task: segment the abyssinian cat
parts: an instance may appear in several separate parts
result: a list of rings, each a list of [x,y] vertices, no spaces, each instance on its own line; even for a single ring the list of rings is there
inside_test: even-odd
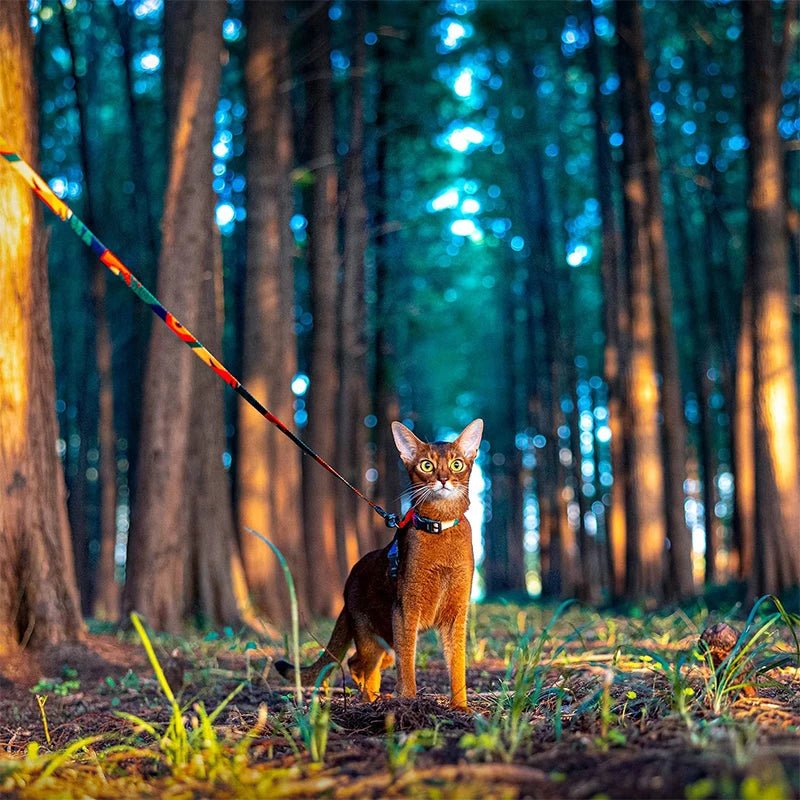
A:
[[[420,441],[407,427],[396,421],[392,425],[394,440],[411,480],[410,491],[414,513],[410,525],[398,534],[396,551],[399,561],[393,569],[392,545],[370,552],[354,565],[346,582],[344,592],[344,608],[338,618],[326,650],[314,664],[300,671],[303,683],[313,683],[326,665],[342,659],[354,640],[357,652],[347,661],[352,677],[367,702],[379,697],[382,670],[393,663],[391,647],[397,658],[397,696],[412,697],[416,694],[415,657],[418,632],[435,627],[440,635],[450,676],[452,706],[465,709],[467,705],[465,665],[466,625],[474,565],[471,527],[464,515],[469,505],[468,484],[472,467],[478,452],[483,429],[483,420],[475,419],[452,443]],[[283,677],[294,678],[294,669],[290,663],[281,660],[274,665]]]

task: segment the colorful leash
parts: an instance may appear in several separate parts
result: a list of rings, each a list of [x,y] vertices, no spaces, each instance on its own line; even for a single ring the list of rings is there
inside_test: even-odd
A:
[[[120,278],[158,316],[177,337],[191,348],[194,354],[198,357],[260,414],[276,427],[307,455],[343,483],[382,517],[388,527],[398,527],[398,516],[385,510],[371,500],[328,463],[255,398],[237,378],[203,346],[193,334],[171,313],[158,300],[121,261],[117,256],[101,243],[96,236],[53,191],[50,187],[30,165],[8,146],[5,140],[0,135],[0,154],[10,166],[30,187],[39,199],[65,223],[114,275]]]

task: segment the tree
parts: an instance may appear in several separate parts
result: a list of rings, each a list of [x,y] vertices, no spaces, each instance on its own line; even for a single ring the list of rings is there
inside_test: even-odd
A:
[[[338,176],[333,148],[334,126],[331,87],[329,3],[323,2],[314,8],[308,21],[308,59],[305,79],[307,112],[307,124],[311,131],[310,169],[313,173],[312,204],[309,225],[309,267],[311,286],[311,312],[313,319],[309,375],[307,439],[311,447],[328,459],[336,450],[336,402],[339,386],[337,335],[337,283],[339,268],[338,237]],[[309,558],[309,583],[312,612],[334,615],[341,604],[341,571],[337,557],[337,537],[335,511],[335,488],[330,475],[308,458],[304,464],[304,506],[306,541]]]
[[[365,44],[366,8],[364,2],[353,6],[354,23],[350,80],[351,91],[349,144],[345,165],[345,187],[343,217],[344,244],[340,301],[339,338],[340,346],[339,362],[340,372],[337,435],[337,463],[348,479],[357,486],[362,484],[366,470],[366,432],[364,420],[369,410],[369,394],[367,378],[367,356],[365,286],[365,261],[368,236],[364,170],[364,88],[366,64]],[[345,556],[348,572],[359,555],[374,548],[373,519],[368,506],[341,483],[337,488],[337,529],[344,540],[345,548],[339,548],[340,557]]]
[[[798,398],[791,328],[785,196],[783,184],[783,150],[777,126],[782,102],[781,83],[785,70],[784,49],[790,46],[787,27],[781,47],[774,46],[771,4],[748,1],[742,5],[745,67],[745,126],[749,142],[748,235],[747,282],[752,293],[752,333],[754,360],[753,382],[755,453],[756,546],[751,588],[755,594],[775,593],[800,584],[800,444],[798,429]]]
[[[38,202],[30,190],[7,166],[0,169],[0,216],[5,234],[0,238],[0,301],[5,309],[0,322],[0,480],[4,498],[0,506],[0,652],[21,645],[40,646],[81,636],[82,627],[67,517],[63,476],[54,447],[57,434],[54,406],[55,395],[44,236]],[[9,146],[36,163],[38,136],[32,41],[26,2],[8,2],[0,15],[0,106]]]
[[[648,151],[646,140],[650,135],[647,66],[644,56],[640,14],[637,2],[617,3],[618,41],[617,50],[618,68],[622,83],[621,110],[624,139],[623,183],[630,319],[630,355],[625,376],[626,402],[630,416],[630,436],[628,517],[626,594],[636,597],[652,597],[659,600],[663,597],[666,553],[665,479],[661,437],[658,424],[659,394],[656,358],[656,325],[653,298],[653,269],[650,236],[651,211],[648,202],[649,185],[646,175]]]
[[[175,631],[181,627],[187,592],[189,517],[184,502],[189,465],[191,428],[195,369],[206,369],[161,326],[154,326],[149,346],[144,391],[142,432],[137,495],[133,516],[129,554],[130,573],[126,591],[126,608],[139,610],[158,628]],[[219,53],[225,4],[219,0],[169,3],[165,10],[166,37],[165,47],[167,98],[174,98],[169,178],[165,196],[161,254],[159,263],[158,294],[166,308],[179,310],[189,329],[198,322],[201,306],[201,278],[209,252],[209,228],[213,223],[213,196],[210,191],[211,149],[220,71]],[[168,317],[167,323],[175,329],[175,321]]]
[[[611,464],[614,481],[610,491],[610,506],[607,513],[606,529],[611,592],[613,597],[622,597],[625,591],[626,513],[626,438],[627,434],[624,379],[628,354],[629,312],[624,299],[627,294],[624,269],[622,263],[622,238],[613,193],[613,166],[606,113],[601,98],[601,72],[599,46],[595,32],[591,31],[587,55],[594,81],[593,102],[596,157],[597,187],[602,225],[601,277],[604,303],[604,376],[608,389],[608,411],[611,434]],[[591,21],[594,28],[594,6],[590,5]]]
[[[248,52],[245,73],[248,98],[247,142],[248,146],[247,245],[243,345],[243,381],[282,420],[289,422],[294,415],[290,385],[297,368],[296,339],[294,331],[294,289],[293,246],[289,225],[292,212],[291,176],[293,156],[288,35],[284,3],[249,3]],[[283,436],[247,404],[239,405],[239,444],[237,460],[238,517],[241,525],[251,527],[271,539],[286,556],[298,587],[307,587],[301,496],[302,490],[301,454]],[[241,546],[248,583],[255,605],[277,622],[288,620],[290,609],[287,593],[283,591],[279,565],[256,538],[244,533]],[[301,591],[303,609],[307,592]]]

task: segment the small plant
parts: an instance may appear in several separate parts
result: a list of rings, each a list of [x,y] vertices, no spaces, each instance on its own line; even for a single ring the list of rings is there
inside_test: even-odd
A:
[[[219,741],[213,725],[214,721],[245,685],[240,683],[209,715],[202,704],[194,704],[195,715],[188,728],[183,714],[156,655],[150,639],[138,615],[132,612],[131,620],[141,640],[160,687],[171,707],[170,719],[163,733],[159,732],[158,727],[135,715],[117,712],[118,716],[131,722],[139,729],[148,732],[158,743],[162,757],[170,768],[179,772],[187,768],[197,778],[206,779],[215,772],[223,757]]]
[[[798,617],[787,612],[778,598],[772,595],[764,595],[757,600],[747,618],[743,631],[727,656],[717,666],[709,648],[704,641],[700,642],[702,656],[709,668],[709,672],[704,691],[704,698],[715,714],[719,714],[746,689],[753,686],[759,679],[771,670],[794,663],[800,665],[800,642],[797,635]],[[792,636],[795,646],[793,653],[776,652],[769,647],[769,635],[780,621],[785,624]],[[756,619],[761,608],[770,601],[777,610],[760,621]]]
[[[311,702],[307,711],[302,708],[295,709],[295,718],[301,738],[311,758],[313,763],[322,763],[325,757],[331,723],[330,693],[327,679],[328,675],[337,665],[333,663],[325,666],[318,676],[315,687],[312,693]],[[324,691],[324,698],[320,697]]]
[[[51,694],[64,697],[79,691],[81,685],[78,676],[77,670],[67,665],[63,665],[60,678],[42,678],[30,689],[31,693],[38,695],[43,694]]]
[[[433,729],[420,729],[410,732],[395,733],[396,720],[394,713],[388,713],[385,718],[386,732],[386,750],[388,766],[393,779],[413,766],[417,754],[423,749],[436,746],[439,739],[439,732],[438,721]]]
[[[532,712],[543,697],[542,690],[545,670],[542,664],[544,649],[559,618],[575,601],[567,600],[556,609],[548,623],[532,642],[526,637],[506,656],[507,670],[493,714],[488,720],[482,716],[475,716],[475,732],[466,734],[460,739],[460,746],[487,758],[498,757],[509,764],[531,733]],[[563,651],[569,636],[550,655],[550,661]]]

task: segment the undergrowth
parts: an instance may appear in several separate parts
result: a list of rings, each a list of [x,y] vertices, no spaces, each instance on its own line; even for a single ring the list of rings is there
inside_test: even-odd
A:
[[[475,605],[468,631],[472,717],[449,713],[445,697],[426,695],[415,706],[383,699],[372,708],[336,686],[337,665],[330,665],[310,691],[274,683],[268,661],[282,649],[278,643],[227,632],[184,640],[177,645],[190,660],[187,686],[171,685],[158,651],[176,646],[175,640],[150,635],[136,613],[130,619],[153,673],[151,680],[131,670],[121,678],[106,677],[98,694],[120,726],[96,733],[91,729],[67,742],[53,738],[55,712],[63,718],[63,704],[81,700],[86,685],[73,670],[54,679],[42,678],[32,689],[40,738],[0,754],[0,792],[27,797],[57,797],[190,796],[357,796],[352,774],[340,766],[347,752],[359,753],[364,793],[379,796],[415,786],[415,780],[456,761],[483,765],[493,775],[514,775],[501,769],[546,762],[547,752],[596,754],[612,763],[616,752],[635,753],[655,730],[670,730],[680,751],[700,753],[709,763],[707,777],[686,782],[684,797],[749,796],[787,798],[800,793],[800,778],[773,757],[765,773],[753,755],[762,752],[765,735],[800,737],[800,703],[791,704],[792,688],[799,689],[798,616],[788,613],[777,597],[762,597],[752,606],[731,652],[716,666],[699,636],[709,619],[703,609],[630,618],[601,614],[570,601],[555,608]],[[758,693],[784,702],[784,717],[776,723],[773,703],[770,723],[760,722]],[[438,647],[422,637],[419,663],[441,671]],[[294,625],[287,645],[295,662],[311,654],[301,647]],[[558,760],[542,775],[554,784],[566,780]],[[505,777],[489,781],[486,797],[500,796]],[[296,604],[289,570],[285,570],[295,612]],[[419,685],[426,686],[426,672],[420,668]],[[422,794],[433,790],[424,782],[417,785]],[[371,721],[376,713],[384,719],[379,728]]]

